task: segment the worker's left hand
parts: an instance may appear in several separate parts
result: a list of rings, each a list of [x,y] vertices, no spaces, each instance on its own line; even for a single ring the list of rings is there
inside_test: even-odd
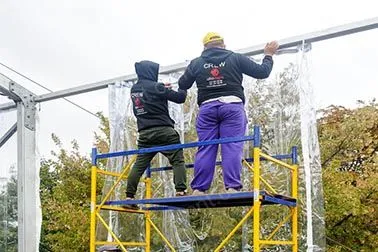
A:
[[[165,88],[170,89],[172,89],[172,84],[170,83],[164,83]]]

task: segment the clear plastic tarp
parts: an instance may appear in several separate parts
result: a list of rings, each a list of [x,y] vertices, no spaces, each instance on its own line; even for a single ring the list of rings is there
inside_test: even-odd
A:
[[[8,154],[16,152],[17,148],[16,133],[0,147],[0,225],[0,251],[7,251],[16,247],[10,244],[17,238],[17,216],[14,214],[17,209],[13,209],[17,206],[17,187],[15,183],[17,176],[16,159]],[[16,111],[0,111],[0,139],[4,136],[16,121]],[[9,102],[10,100],[3,96],[0,96],[0,104]]]

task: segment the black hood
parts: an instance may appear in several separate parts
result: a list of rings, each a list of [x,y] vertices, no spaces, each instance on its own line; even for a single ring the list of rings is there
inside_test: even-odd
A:
[[[223,61],[230,56],[234,52],[221,48],[214,47],[216,48],[211,48],[207,49],[202,52],[201,57],[207,62],[212,63],[217,65]]]
[[[158,80],[159,64],[151,61],[141,61],[135,63],[135,68],[138,79],[141,79],[155,81],[155,82]]]

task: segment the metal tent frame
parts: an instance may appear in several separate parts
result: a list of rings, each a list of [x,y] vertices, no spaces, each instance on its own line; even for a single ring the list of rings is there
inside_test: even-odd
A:
[[[0,147],[17,131],[17,148],[18,196],[18,252],[35,251],[39,251],[36,242],[38,240],[36,223],[37,209],[36,202],[30,199],[36,198],[39,190],[38,186],[34,180],[38,175],[36,172],[36,163],[35,148],[36,150],[35,118],[36,104],[47,101],[80,94],[102,89],[104,89],[118,81],[132,81],[136,79],[135,73],[98,82],[40,95],[36,95],[3,75],[0,75],[0,93],[8,97],[13,101],[8,103],[0,104],[0,111],[17,109],[17,124],[12,126],[8,132],[0,139]],[[285,49],[295,47],[305,43],[312,43],[357,33],[378,28],[378,17],[351,23],[284,39],[278,41],[280,45],[280,49]],[[239,50],[237,52],[250,56],[261,54],[263,51],[265,43]],[[165,74],[184,70],[189,62],[183,62],[178,64],[162,67],[160,73]]]

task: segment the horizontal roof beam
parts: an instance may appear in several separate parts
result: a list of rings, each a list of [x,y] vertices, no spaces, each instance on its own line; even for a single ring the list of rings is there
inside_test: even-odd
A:
[[[285,49],[298,46],[304,43],[310,43],[317,42],[365,31],[378,28],[378,17],[334,27],[323,30],[283,39],[278,41],[280,45],[280,49]],[[35,102],[42,102],[93,91],[107,88],[108,85],[113,84],[118,81],[132,81],[136,80],[136,74],[131,74],[118,77],[89,84],[79,86],[37,96],[36,95]],[[262,54],[264,50],[265,44],[261,44],[255,46],[237,50],[237,52],[250,56]],[[167,74],[184,70],[189,62],[180,63],[160,68],[160,74]],[[7,109],[15,107],[15,103],[0,104],[0,110]]]

